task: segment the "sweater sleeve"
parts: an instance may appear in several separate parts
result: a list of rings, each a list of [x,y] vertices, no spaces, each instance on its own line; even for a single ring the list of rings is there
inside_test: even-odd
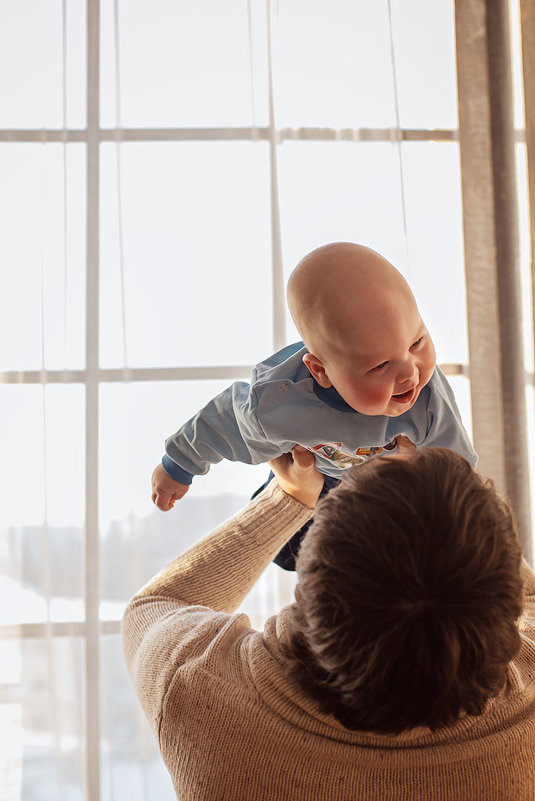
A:
[[[203,475],[208,472],[211,465],[219,462],[223,459],[251,464],[261,464],[279,456],[282,452],[276,443],[269,442],[259,421],[256,412],[256,394],[247,382],[235,382],[212,400],[174,434],[166,440],[166,455],[163,460],[164,468],[172,477],[184,483],[189,483],[187,476]],[[174,471],[171,462],[180,467],[180,472]]]
[[[128,604],[122,622],[122,636],[125,659],[139,698],[153,728],[158,729],[162,705],[168,686],[178,668],[205,653],[216,639],[227,638],[230,643],[238,630],[250,625],[245,615],[232,615],[285,542],[311,518],[313,511],[284,493],[274,479],[266,489],[237,514],[172,562],[144,586]]]

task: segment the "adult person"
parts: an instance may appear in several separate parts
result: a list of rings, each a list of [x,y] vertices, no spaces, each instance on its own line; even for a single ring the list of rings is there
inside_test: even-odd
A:
[[[248,506],[164,569],[135,596],[125,612],[123,634],[125,655],[138,696],[153,728],[180,801],[248,800],[403,801],[535,799],[535,575],[522,559],[511,509],[459,454],[440,448],[404,450],[400,455],[377,458],[346,472],[340,484],[315,506],[323,482],[310,453],[298,447],[270,463],[276,478]],[[296,602],[268,620],[263,633],[252,630],[246,615],[234,612],[284,542],[315,514],[298,556]]]

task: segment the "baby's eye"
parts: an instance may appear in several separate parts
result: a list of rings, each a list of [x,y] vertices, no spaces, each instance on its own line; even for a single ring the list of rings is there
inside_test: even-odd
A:
[[[388,361],[385,361],[371,369],[374,371],[380,370],[387,366],[389,363]]]
[[[423,339],[423,336],[419,338],[411,345],[411,350],[418,347],[421,343]]]

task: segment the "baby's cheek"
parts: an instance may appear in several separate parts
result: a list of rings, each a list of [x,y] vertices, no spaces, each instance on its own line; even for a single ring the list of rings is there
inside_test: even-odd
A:
[[[434,371],[435,363],[429,363],[423,367],[420,371],[420,386],[423,387],[428,383],[431,378]]]
[[[361,399],[362,406],[370,407],[371,413],[379,414],[384,413],[384,407],[390,402],[392,391],[390,386],[379,385],[375,387],[371,387],[366,391]]]

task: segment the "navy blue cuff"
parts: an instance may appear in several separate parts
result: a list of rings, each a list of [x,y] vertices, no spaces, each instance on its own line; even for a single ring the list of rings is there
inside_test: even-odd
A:
[[[190,485],[192,482],[193,474],[187,472],[174,462],[171,458],[164,454],[161,462],[164,469],[167,474],[176,481],[183,484]]]

